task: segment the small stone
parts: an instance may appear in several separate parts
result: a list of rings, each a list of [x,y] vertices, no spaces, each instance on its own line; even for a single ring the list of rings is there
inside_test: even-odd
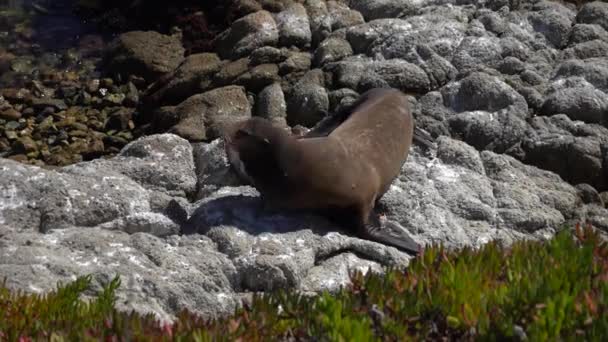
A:
[[[131,82],[130,81],[127,85],[127,91],[126,96],[123,102],[123,105],[130,107],[136,107],[139,102],[139,92],[135,85]]]
[[[0,118],[6,120],[17,120],[21,118],[21,113],[13,108],[9,108],[0,112]]]
[[[76,122],[71,125],[74,129],[83,131],[87,131],[88,129],[87,125],[84,124],[79,122]]]
[[[121,105],[125,98],[125,94],[119,93],[112,93],[105,96],[104,96],[103,100],[103,104],[111,106],[114,105]]]
[[[72,137],[85,137],[87,136],[87,132],[86,131],[78,130],[74,130],[69,133],[69,135]]]
[[[14,131],[5,131],[5,133],[6,137],[10,140],[14,140],[18,138],[18,136],[16,132]]]
[[[52,107],[58,110],[64,110],[68,108],[64,101],[60,99],[44,98],[36,98],[34,99],[33,99],[31,104],[34,109],[38,109],[41,110],[45,108],[46,107]]]
[[[127,140],[121,137],[117,136],[105,136],[103,139],[103,143],[107,145],[121,148],[125,146],[128,142]]]
[[[105,79],[101,79],[99,85],[104,88],[110,88],[114,85],[114,81],[110,78],[103,78]]]
[[[20,138],[15,142],[13,147],[15,151],[17,151],[21,153],[28,153],[33,152],[38,150],[38,147],[36,143],[31,137],[25,136]]]
[[[98,91],[100,87],[100,80],[98,79],[95,79],[91,80],[87,83],[86,90],[90,93],[94,93]]]

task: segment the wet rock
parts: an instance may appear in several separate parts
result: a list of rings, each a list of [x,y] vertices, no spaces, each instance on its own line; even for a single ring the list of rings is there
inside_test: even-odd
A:
[[[604,2],[600,1],[596,1],[590,2],[582,6],[576,17],[576,21],[579,23],[590,24],[595,24],[601,26],[604,30],[608,30],[608,4]]]
[[[315,51],[314,56],[314,66],[321,66],[329,62],[335,62],[352,55],[353,51],[348,41],[343,39],[330,37],[324,40]]]
[[[133,31],[120,34],[111,44],[104,59],[110,72],[121,75],[126,79],[128,75],[134,74],[142,77],[149,83],[155,80],[161,76],[174,70],[184,59],[184,50],[178,37],[164,35],[154,31]]]
[[[248,15],[235,21],[229,29],[221,33],[217,38],[216,48],[221,58],[226,59],[236,59],[242,57],[256,49],[265,45],[276,45],[279,40],[279,32],[277,28],[276,23],[272,16],[268,11],[263,10]]]
[[[178,68],[152,84],[146,89],[143,95],[143,102],[146,106],[151,108],[160,105],[176,105],[190,96],[207,90],[211,87],[213,75],[218,71],[222,63],[217,55],[213,53],[201,53],[189,55]]]
[[[302,48],[310,45],[311,37],[310,25],[305,7],[301,4],[297,3],[293,3],[284,10],[275,16],[277,26],[279,33],[279,44],[286,46],[294,46]]]
[[[327,91],[324,86],[324,76],[322,71],[318,69],[310,70],[304,77],[303,76],[294,87],[291,93],[287,98],[287,119],[290,126],[299,124],[309,127],[313,125],[327,114],[329,107],[329,101]]]
[[[200,94],[192,96],[176,106],[172,107],[165,107],[160,111],[156,113],[155,124],[159,129],[161,128],[165,129],[169,127],[169,132],[173,132],[182,137],[194,141],[211,140],[220,136],[225,125],[251,116],[251,108],[246,96],[244,88],[240,86],[228,86],[219,88]]]
[[[273,83],[262,90],[258,95],[255,108],[255,115],[272,120],[286,117],[286,110],[287,108],[283,91],[279,83]]]

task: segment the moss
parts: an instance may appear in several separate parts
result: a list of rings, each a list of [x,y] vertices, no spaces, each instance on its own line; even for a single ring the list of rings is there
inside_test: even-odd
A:
[[[61,338],[72,340],[111,339],[126,340],[151,340],[168,339],[201,341],[238,339],[256,341],[283,339],[348,341],[447,339],[482,340],[512,340],[526,337],[531,340],[601,340],[608,329],[608,248],[592,228],[565,230],[548,242],[518,242],[508,248],[492,242],[477,250],[470,249],[448,252],[439,245],[428,248],[404,270],[388,270],[385,275],[353,273],[352,285],[332,295],[323,293],[315,297],[301,296],[286,290],[254,296],[252,303],[236,310],[233,316],[215,320],[206,320],[186,311],[181,312],[173,324],[161,325],[151,315],[145,316],[117,311],[113,308],[115,291],[120,284],[118,278],[111,281],[93,302],[85,303],[78,299],[81,292],[90,286],[90,276],[83,277],[44,296],[10,292],[6,287],[0,287],[0,339],[13,340],[23,337],[38,339]]]

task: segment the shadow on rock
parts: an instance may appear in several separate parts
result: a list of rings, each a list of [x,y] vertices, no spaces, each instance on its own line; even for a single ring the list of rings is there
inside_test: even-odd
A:
[[[350,236],[355,237],[352,233],[348,232],[329,219],[318,213],[311,211],[298,210],[288,211],[284,210],[278,211],[271,211],[263,208],[263,202],[259,196],[241,195],[230,195],[222,197],[211,199],[202,203],[182,226],[182,234],[206,234],[211,228],[219,226],[233,226],[252,235],[258,235],[264,233],[284,233],[307,229],[318,235],[324,235],[330,232],[338,232]]]

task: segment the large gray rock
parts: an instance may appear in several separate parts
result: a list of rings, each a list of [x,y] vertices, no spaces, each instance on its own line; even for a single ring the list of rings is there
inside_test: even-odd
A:
[[[599,1],[590,2],[583,5],[576,17],[577,23],[593,24],[601,26],[603,29],[608,30],[608,4],[605,2]]]
[[[411,257],[391,247],[361,239],[324,218],[307,212],[281,213],[259,212],[259,193],[249,186],[239,186],[228,167],[221,140],[208,144],[197,144],[194,149],[196,165],[180,151],[173,160],[168,154],[184,144],[184,140],[172,135],[159,135],[138,140],[124,150],[119,157],[47,171],[1,159],[4,178],[0,179],[0,213],[2,232],[0,239],[0,275],[7,277],[9,287],[34,292],[47,292],[59,281],[66,282],[79,275],[92,274],[96,289],[117,274],[124,280],[118,291],[118,308],[154,314],[163,319],[172,319],[177,312],[186,308],[209,318],[230,313],[250,292],[289,288],[305,292],[333,291],[349,282],[348,273],[355,269],[382,272],[381,266],[407,267]],[[437,148],[423,153],[415,145],[400,174],[380,203],[388,219],[405,229],[421,244],[441,242],[450,248],[481,245],[494,239],[508,244],[519,239],[536,239],[549,237],[565,223],[585,218],[601,223],[607,220],[608,212],[594,204],[584,205],[580,199],[580,190],[566,183],[553,173],[522,164],[513,158],[486,151],[480,153],[465,143],[445,137],[438,139]],[[145,182],[146,173],[121,168],[123,164],[138,163],[144,168],[146,158],[157,158],[157,164],[148,164],[148,171],[172,172],[161,165],[173,165],[176,173],[197,173],[199,201],[191,203],[180,197],[163,197],[169,186],[157,187],[161,181]],[[169,208],[182,208],[184,219],[174,220],[168,216]],[[166,210],[151,212],[152,202],[165,202]],[[43,234],[31,228],[44,224]],[[168,177],[176,184],[182,184],[179,179]],[[71,203],[54,207],[54,203]]]
[[[275,20],[268,11],[264,10],[249,14],[233,22],[231,27],[220,34],[217,38],[216,48],[219,55],[224,59],[236,59],[244,56],[257,48],[267,45],[276,45],[279,40],[279,32]]]
[[[301,4],[297,3],[293,3],[284,10],[276,15],[275,18],[279,32],[279,44],[286,46],[306,47],[310,44],[312,37],[309,21],[305,7]]]
[[[247,118],[251,116],[251,107],[243,87],[239,86],[227,86],[209,91],[202,94],[194,95],[190,97],[178,105],[169,107],[162,107],[155,114],[155,126],[161,128],[169,128],[169,132],[174,133],[182,137],[192,141],[213,140],[221,135],[225,126],[231,123]]]
[[[189,55],[178,68],[156,82],[149,87],[144,95],[144,100],[147,106],[151,107],[161,105],[175,105],[195,94],[208,90],[212,84],[212,77],[219,69],[222,64],[217,54],[207,53]]]
[[[131,31],[120,35],[112,42],[105,57],[105,61],[109,70],[114,73],[121,74],[126,79],[128,75],[137,75],[143,77],[146,81],[151,82],[161,76],[174,70],[184,59],[184,54],[185,50],[182,46],[179,38],[175,36],[169,36],[158,33],[154,31]]]
[[[412,2],[397,0],[351,0],[349,3],[350,7],[360,12],[367,21],[384,18],[393,18],[406,15],[411,13],[415,10],[416,3]]]

